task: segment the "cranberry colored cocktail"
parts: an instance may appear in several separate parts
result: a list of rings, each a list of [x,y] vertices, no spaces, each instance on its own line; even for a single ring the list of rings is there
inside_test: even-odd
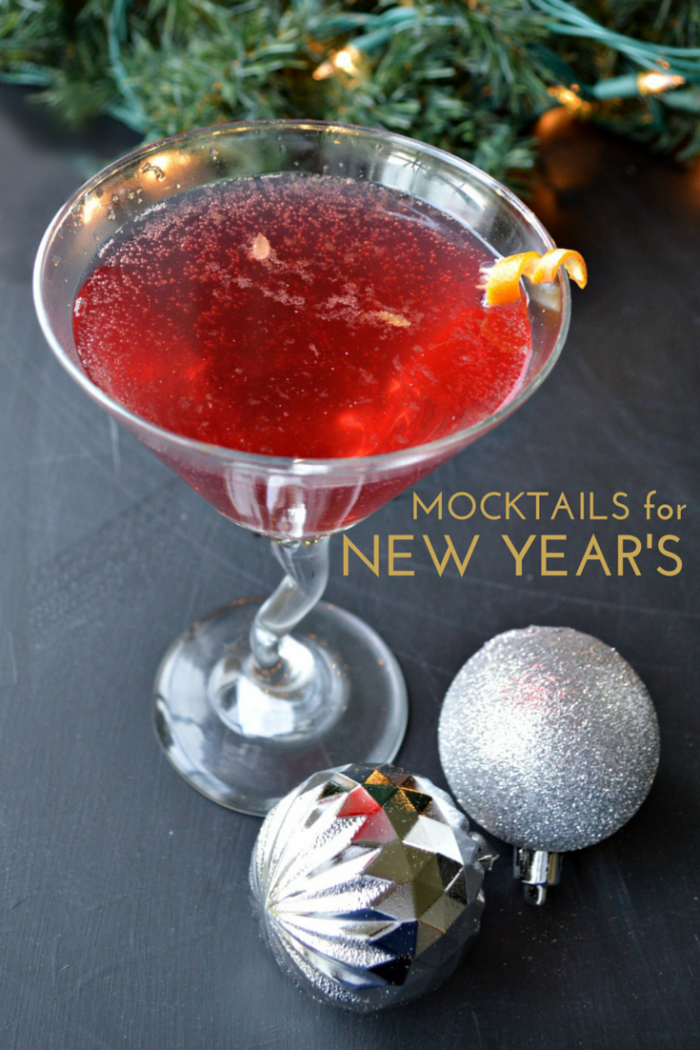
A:
[[[117,402],[151,422],[189,438],[240,451],[301,459],[324,459],[377,455],[427,443],[482,421],[505,403],[519,387],[530,352],[530,325],[525,301],[494,310],[483,307],[478,271],[494,257],[479,236],[425,202],[373,184],[322,176],[281,175],[231,182],[185,194],[147,212],[106,245],[74,302],[74,330],[77,349],[88,376]],[[222,510],[237,517],[217,476],[201,475],[196,487]],[[349,513],[315,524],[332,532],[353,520],[359,493]]]

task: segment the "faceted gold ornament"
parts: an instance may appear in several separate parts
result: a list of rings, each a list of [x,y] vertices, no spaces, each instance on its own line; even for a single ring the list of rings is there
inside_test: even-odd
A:
[[[481,836],[470,833],[467,820],[447,795],[428,781],[391,766],[351,766],[316,774],[278,803],[265,819],[253,852],[250,877],[262,934],[282,969],[314,997],[352,1010],[369,1011],[411,999],[437,987],[455,968],[466,944],[477,931],[484,900],[480,885],[494,858]]]

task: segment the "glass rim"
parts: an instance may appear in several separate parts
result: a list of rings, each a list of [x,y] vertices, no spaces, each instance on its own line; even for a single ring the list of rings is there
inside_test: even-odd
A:
[[[570,286],[566,274],[560,269],[557,279],[562,297],[560,325],[555,346],[539,372],[512,397],[484,419],[436,440],[367,456],[323,458],[286,457],[247,452],[190,438],[151,422],[120,404],[94,383],[72,360],[54,333],[43,303],[42,276],[54,236],[71,211],[81,199],[104,181],[135,161],[184,141],[214,137],[227,133],[242,133],[260,128],[351,133],[415,148],[463,172],[472,180],[486,187],[508,204],[550,249],[556,247],[554,240],[534,213],[508,188],[473,164],[444,150],[400,134],[372,127],[306,119],[273,119],[256,121],[242,121],[197,128],[142,145],[108,164],[79,187],[58,211],[42,237],[33,268],[33,298],[40,326],[55,356],[74,381],[98,404],[130,429],[138,428],[161,442],[225,462],[240,462],[288,472],[323,473],[331,470],[402,466],[418,460],[424,461],[458,450],[493,428],[510,415],[535,392],[552,370],[559,357],[569,329],[571,308]]]

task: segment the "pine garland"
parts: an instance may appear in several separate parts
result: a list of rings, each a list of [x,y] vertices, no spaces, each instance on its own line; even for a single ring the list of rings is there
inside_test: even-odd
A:
[[[275,117],[303,117],[385,127],[449,149],[501,178],[532,165],[535,151],[529,131],[538,115],[561,102],[583,115],[684,159],[700,153],[700,5],[694,0],[587,0],[575,6],[559,0],[354,0],[117,0],[0,0],[0,79],[40,87],[38,97],[74,125],[108,113],[152,140],[200,125]],[[647,90],[644,71],[660,73],[667,79]]]

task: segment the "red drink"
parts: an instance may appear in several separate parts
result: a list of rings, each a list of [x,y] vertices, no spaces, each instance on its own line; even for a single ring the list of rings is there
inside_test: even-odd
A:
[[[212,185],[155,207],[109,242],[75,299],[74,330],[78,353],[89,377],[116,401],[150,422],[185,436],[235,450],[304,459],[365,456],[420,445],[485,419],[516,393],[530,354],[530,326],[525,302],[489,310],[482,307],[478,267],[494,258],[486,245],[459,222],[419,200],[376,185],[330,177],[278,175]],[[203,493],[226,513],[214,491]]]

